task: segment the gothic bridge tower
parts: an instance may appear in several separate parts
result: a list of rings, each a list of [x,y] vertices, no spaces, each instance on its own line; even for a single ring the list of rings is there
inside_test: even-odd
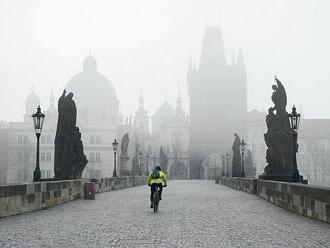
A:
[[[226,61],[221,29],[219,26],[209,26],[205,28],[199,68],[196,68],[191,60],[190,62],[187,74],[187,79],[190,102],[190,143],[189,147],[190,157],[190,174],[191,178],[203,178],[201,166],[202,161],[209,153],[224,153],[230,150],[234,139],[233,133],[238,133],[241,137],[245,137],[246,131],[247,101],[247,78],[245,66],[241,49],[239,52],[237,59],[229,66]]]

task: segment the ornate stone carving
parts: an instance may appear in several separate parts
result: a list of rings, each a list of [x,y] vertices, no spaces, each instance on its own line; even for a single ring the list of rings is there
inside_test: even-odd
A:
[[[283,181],[299,181],[303,179],[296,170],[294,164],[293,154],[294,145],[293,134],[293,130],[291,130],[287,111],[286,112],[287,98],[285,89],[280,81],[275,77],[277,85],[273,85],[272,87],[274,91],[271,98],[274,103],[274,107],[269,108],[267,117],[266,115],[267,132],[264,136],[267,147],[266,156],[267,165],[265,168],[263,175],[259,176],[260,179],[265,179]],[[275,110],[277,114],[273,114]]]

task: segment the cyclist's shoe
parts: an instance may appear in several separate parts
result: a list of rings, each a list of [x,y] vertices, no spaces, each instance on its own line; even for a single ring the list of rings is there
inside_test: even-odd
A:
[[[153,202],[151,202],[150,208],[153,208],[154,206]]]

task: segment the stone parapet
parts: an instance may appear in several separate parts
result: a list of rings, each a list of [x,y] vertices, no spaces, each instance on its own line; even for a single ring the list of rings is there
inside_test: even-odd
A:
[[[144,185],[148,184],[147,183],[147,177],[145,176],[138,176],[134,177],[130,176],[125,176],[127,177],[118,177],[114,178],[114,177],[110,178],[90,179],[92,180],[90,181],[95,183],[95,187],[96,193],[98,193],[110,191],[115,190],[132,187]]]
[[[58,181],[45,181],[26,184],[10,185],[0,185],[0,218],[32,211],[44,209],[77,199],[83,198],[84,194],[84,184],[92,181],[95,185],[95,189],[96,193],[104,192],[143,185],[147,185],[147,177],[141,176],[135,177],[119,177],[115,178],[89,179],[68,180]]]
[[[34,182],[36,183],[14,185],[6,185],[0,186],[0,218],[12,215],[43,209],[61,204],[65,202],[81,198],[83,195],[83,185],[86,180],[82,179],[77,180],[53,181]]]
[[[258,180],[257,190],[258,196],[275,204],[289,210],[300,214],[306,216],[326,222],[330,224],[330,187],[321,187],[312,185],[308,185],[295,183],[290,183],[261,180]]]
[[[221,177],[220,179],[220,183],[234,189],[256,194],[261,198],[271,202],[276,205],[296,213],[329,223],[330,223],[330,187],[322,187],[313,185],[309,185],[297,183],[292,183],[257,179]]]
[[[257,189],[256,185],[257,183],[257,179],[252,178],[248,178],[230,177],[221,177],[220,179],[220,183],[227,186],[232,188],[250,193],[255,194],[257,193]]]

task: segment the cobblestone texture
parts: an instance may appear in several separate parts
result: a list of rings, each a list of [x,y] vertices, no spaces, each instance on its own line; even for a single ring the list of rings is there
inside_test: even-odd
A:
[[[221,185],[217,185],[212,181],[170,181],[169,186],[165,190],[159,212],[155,214],[148,206],[149,188],[145,186],[115,191],[96,195],[96,201],[78,200],[46,210],[0,219],[0,247],[133,247],[282,247],[330,247],[330,225],[286,211],[254,195],[234,190]]]

